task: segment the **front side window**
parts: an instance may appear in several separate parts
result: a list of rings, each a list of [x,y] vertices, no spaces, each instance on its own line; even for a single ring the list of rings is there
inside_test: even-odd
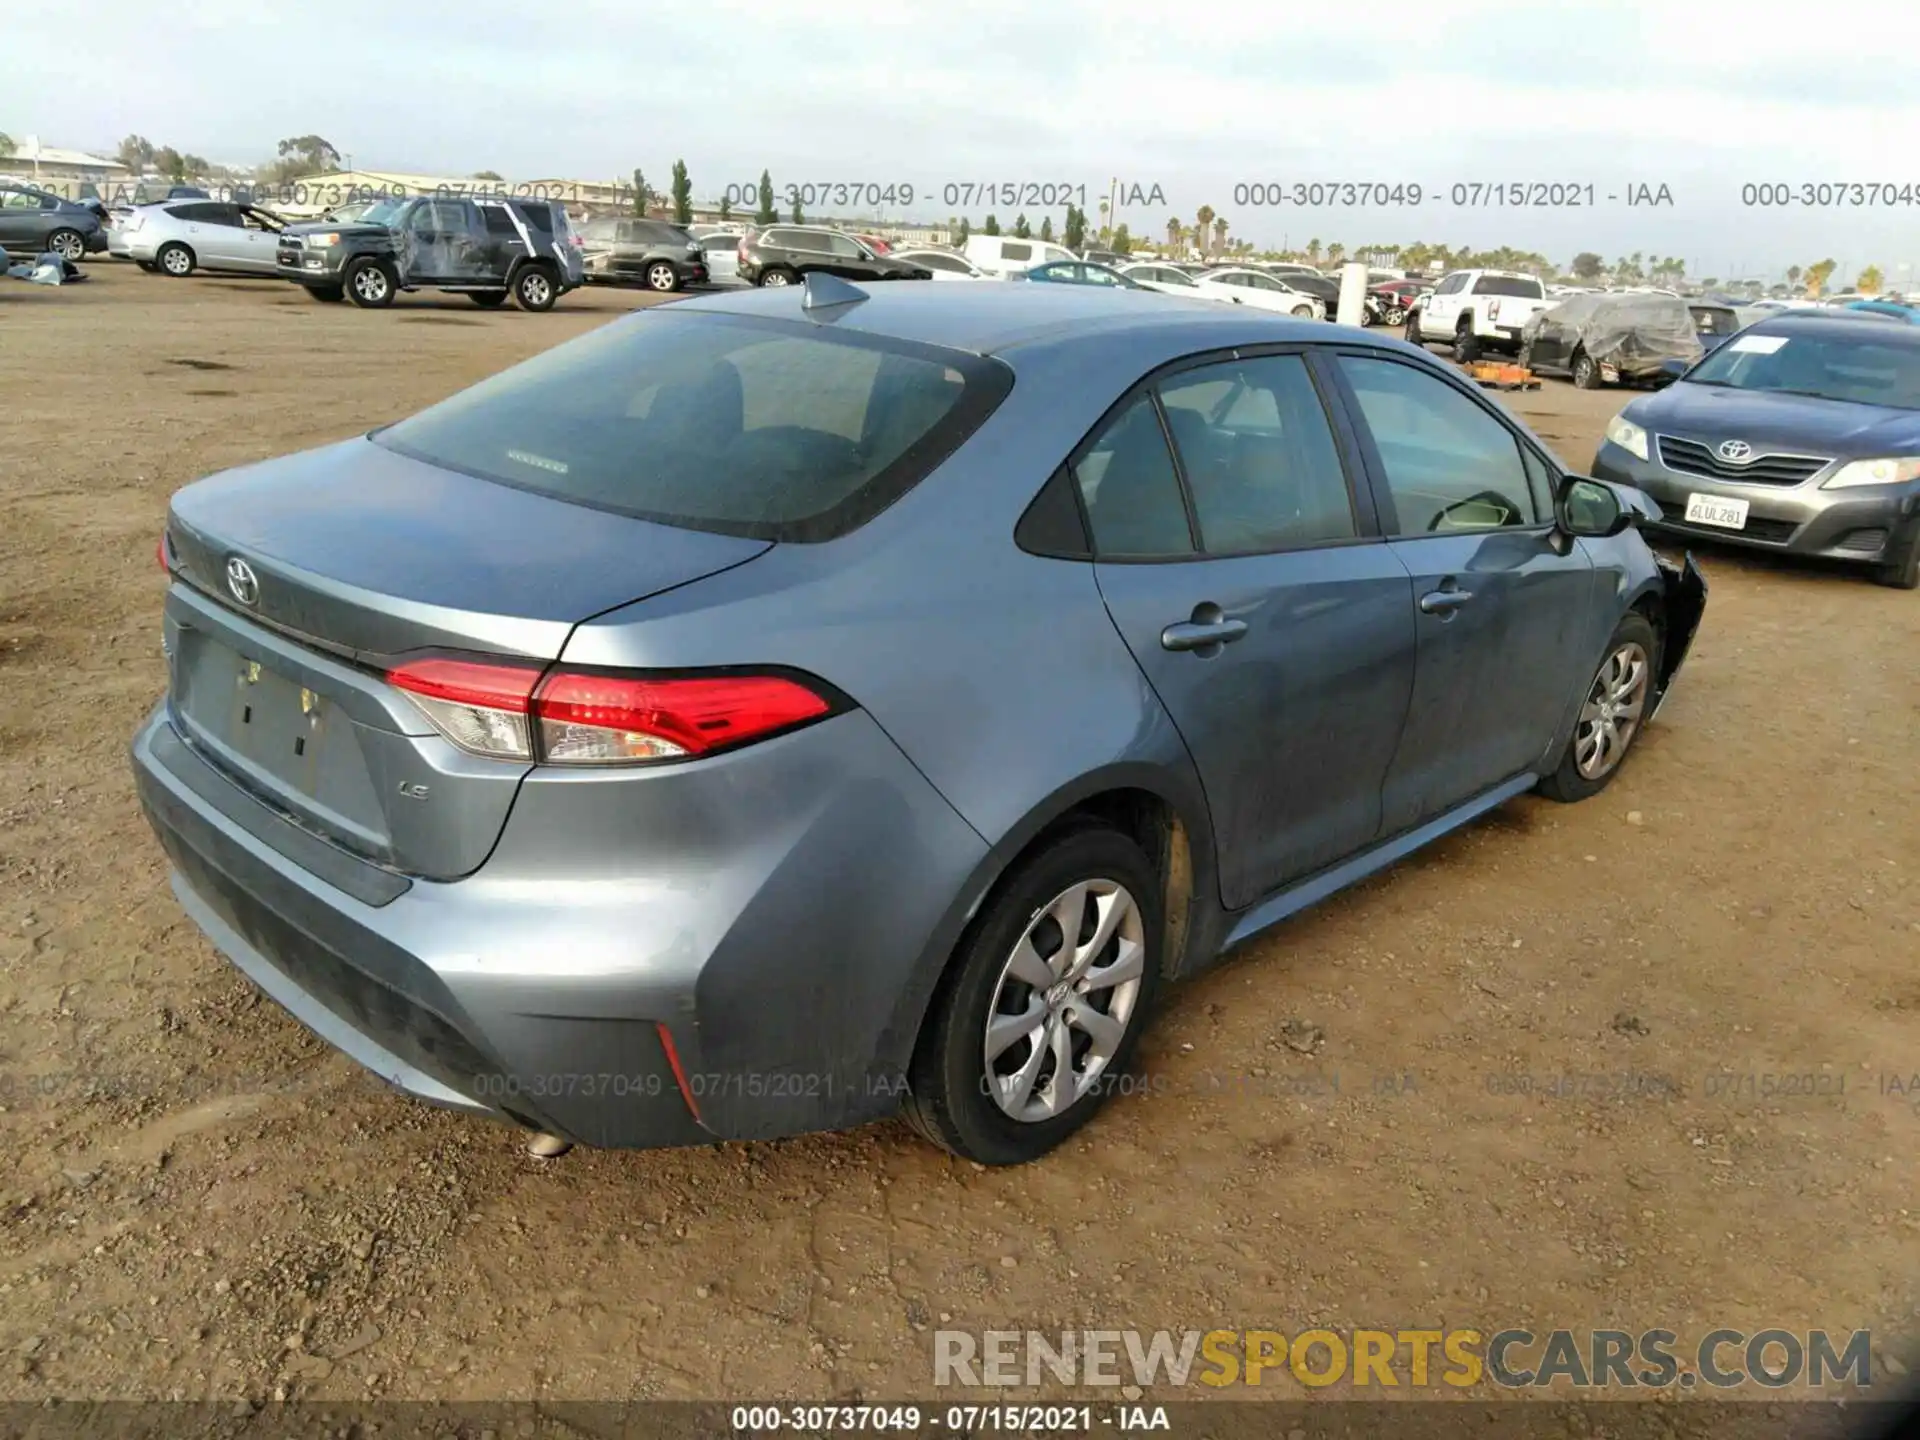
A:
[[[1338,360],[1352,388],[1383,464],[1397,519],[1395,535],[1414,536],[1536,524],[1542,518],[1534,499],[1516,435],[1477,403],[1445,381],[1399,362],[1344,355]]]
[[[1162,384],[1159,392],[1188,485],[1203,550],[1216,555],[1284,550],[1354,538],[1358,534],[1344,471],[1329,421],[1304,360],[1298,355],[1277,355],[1214,364],[1179,373]]]
[[[1073,475],[1083,499],[1098,559],[1157,558],[1192,554],[1194,547],[1176,470],[1152,398],[1143,392],[1130,401],[1073,464]]]

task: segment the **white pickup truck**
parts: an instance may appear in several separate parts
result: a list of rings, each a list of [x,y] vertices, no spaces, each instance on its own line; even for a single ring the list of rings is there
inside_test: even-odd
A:
[[[1547,296],[1542,282],[1536,277],[1516,272],[1492,270],[1463,270],[1448,273],[1408,317],[1406,339],[1417,344],[1428,341],[1452,343],[1458,360],[1469,363],[1487,348],[1516,354],[1520,348],[1522,327],[1532,315],[1556,303]]]

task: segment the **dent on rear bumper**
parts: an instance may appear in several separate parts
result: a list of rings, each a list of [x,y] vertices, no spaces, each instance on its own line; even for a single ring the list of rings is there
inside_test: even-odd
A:
[[[154,763],[152,738],[169,724],[162,706],[135,741],[133,759],[144,806],[172,860],[183,905],[218,948],[321,1036],[405,1090],[434,1103],[492,1112],[597,1146],[647,1146],[776,1136],[857,1124],[895,1110],[913,1035],[900,1032],[900,996],[932,957],[928,943],[987,847],[863,712],[848,713],[743,751],[646,773],[536,771],[525,785],[494,854],[476,875],[452,883],[418,881],[392,902],[370,907],[287,860]],[[690,1115],[660,1041],[666,1026],[698,1110]]]

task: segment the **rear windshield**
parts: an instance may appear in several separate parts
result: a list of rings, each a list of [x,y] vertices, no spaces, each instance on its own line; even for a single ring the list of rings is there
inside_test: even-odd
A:
[[[890,504],[950,454],[997,406],[1011,385],[1011,372],[998,362],[942,348],[825,329],[812,323],[750,319],[666,308],[592,331],[375,434],[376,442],[413,458],[556,498],[684,527],[774,540],[821,541],[853,529]]]
[[[1544,298],[1544,288],[1540,281],[1528,277],[1482,276],[1474,283],[1473,294],[1529,298]]]

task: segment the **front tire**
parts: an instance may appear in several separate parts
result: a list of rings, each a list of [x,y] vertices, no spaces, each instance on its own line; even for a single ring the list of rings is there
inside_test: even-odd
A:
[[[55,230],[48,237],[46,249],[64,261],[79,262],[86,253],[84,238],[75,230],[63,227]]]
[[[1571,360],[1571,379],[1576,388],[1589,390],[1601,388],[1603,380],[1599,366],[1584,350],[1577,350]]]
[[[322,285],[305,287],[311,298],[316,301],[326,303],[337,303],[345,300],[345,289],[339,285]]]
[[[1920,588],[1920,523],[1916,525],[1903,547],[1897,548],[1888,561],[1874,567],[1872,577],[1877,584],[1891,588],[1911,591]]]
[[[397,286],[396,274],[386,262],[373,257],[361,257],[351,262],[343,275],[345,294],[359,308],[385,308],[391,305]]]
[[[1661,650],[1659,637],[1646,617],[1635,611],[1622,618],[1606,648],[1605,655],[1586,692],[1568,746],[1555,770],[1536,785],[1540,794],[1563,803],[1585,800],[1610,784],[1638,736],[1655,701]]]
[[[1290,312],[1293,318],[1307,320],[1313,318],[1313,311],[1311,307],[1303,305],[1297,305],[1292,308]]]
[[[962,940],[922,1030],[910,1071],[906,1117],[930,1141],[978,1164],[1005,1165],[1029,1162],[1054,1149],[1090,1119],[1129,1064],[1153,1002],[1163,958],[1164,927],[1158,878],[1135,842],[1114,830],[1090,825],[1061,835],[1004,879]]]
[[[1415,309],[1409,311],[1406,318],[1405,338],[1407,342],[1416,346],[1423,346],[1420,324],[1420,312]]]
[[[558,288],[550,271],[543,265],[529,265],[523,267],[513,282],[512,293],[516,303],[521,309],[531,312],[546,312],[552,309],[558,297]]]
[[[184,278],[192,273],[196,264],[195,256],[190,248],[180,242],[168,242],[157,253],[154,261],[161,272],[173,278]]]
[[[656,292],[670,293],[680,288],[679,276],[673,266],[665,262],[656,262],[646,267],[645,278],[648,288]]]

